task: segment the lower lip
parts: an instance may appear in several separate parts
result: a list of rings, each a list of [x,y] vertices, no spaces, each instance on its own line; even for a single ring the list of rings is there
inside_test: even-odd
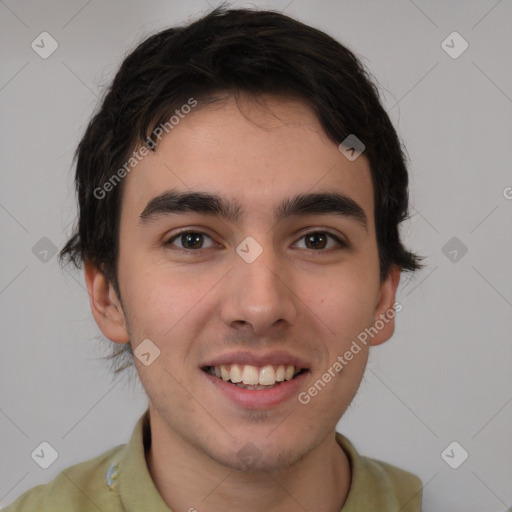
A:
[[[304,380],[309,372],[306,371],[290,381],[284,381],[275,387],[270,389],[252,390],[239,387],[207,373],[201,370],[201,372],[221,393],[238,406],[247,409],[263,409],[279,405],[293,397],[297,397],[299,389],[302,385]]]

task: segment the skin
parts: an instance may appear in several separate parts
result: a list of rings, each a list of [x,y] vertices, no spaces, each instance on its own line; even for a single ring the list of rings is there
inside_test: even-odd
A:
[[[365,154],[350,162],[326,136],[313,112],[303,102],[265,96],[260,103],[245,96],[239,105],[232,99],[193,111],[160,141],[156,152],[146,156],[132,173],[125,177],[121,213],[118,276],[121,300],[99,270],[90,264],[84,265],[94,318],[105,336],[116,343],[132,343],[134,349],[147,337],[162,351],[159,357],[147,367],[135,358],[136,369],[149,398],[152,445],[147,458],[149,470],[162,497],[173,510],[223,511],[236,502],[238,511],[293,510],[340,511],[352,481],[348,459],[335,440],[335,426],[356,394],[367,362],[369,346],[363,348],[306,406],[299,403],[296,396],[277,406],[255,411],[234,405],[204,378],[199,363],[238,348],[254,351],[285,350],[306,360],[310,371],[299,391],[306,391],[348,349],[357,335],[392,308],[401,270],[393,266],[385,282],[380,283],[371,174]],[[149,200],[170,189],[215,193],[238,201],[245,214],[241,223],[194,212],[161,216],[145,223],[139,217]],[[289,217],[276,224],[273,218],[273,206],[297,193],[335,191],[349,196],[363,208],[369,222],[367,231],[355,220],[330,214]],[[203,249],[183,251],[180,237],[166,244],[183,227],[206,234]],[[250,265],[236,253],[237,245],[251,235],[264,250]],[[313,231],[334,234],[349,244],[345,248],[329,237],[326,248],[310,248],[303,236]],[[249,442],[258,448],[259,460],[248,470],[236,453]],[[391,319],[370,343],[377,346],[392,336],[395,322]]]

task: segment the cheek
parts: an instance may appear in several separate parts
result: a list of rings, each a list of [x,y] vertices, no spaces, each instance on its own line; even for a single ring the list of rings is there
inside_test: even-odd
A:
[[[190,334],[191,328],[200,329],[200,320],[197,316],[200,310],[204,315],[204,309],[208,303],[206,299],[209,292],[218,280],[215,275],[191,273],[189,269],[176,267],[167,270],[158,266],[153,266],[145,264],[146,271],[140,272],[126,264],[123,273],[123,287],[122,292],[126,298],[125,304],[130,325],[136,337],[147,337],[158,343],[168,343],[168,339],[182,338],[181,333],[184,328]]]
[[[314,287],[308,286],[308,282],[304,282],[302,296],[309,297],[311,307],[327,328],[336,344],[342,346],[371,324],[373,319],[375,296],[372,285],[368,280],[354,272],[342,270],[335,274],[326,275],[325,279],[317,280]]]

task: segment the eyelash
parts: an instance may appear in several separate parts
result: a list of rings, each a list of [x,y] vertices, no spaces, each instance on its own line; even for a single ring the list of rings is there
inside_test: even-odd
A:
[[[349,245],[337,236],[327,231],[317,230],[313,230],[302,235],[297,241],[301,240],[308,236],[319,234],[326,235],[337,242],[341,248],[347,248]],[[172,246],[174,240],[178,239],[182,236],[188,234],[199,234],[211,239],[213,241],[212,237],[203,232],[196,230],[186,230],[181,232],[174,235],[165,242],[164,246]],[[196,249],[187,249],[179,247],[174,246],[173,250],[177,250],[186,253],[200,252],[209,248],[203,249],[204,248]],[[328,252],[336,249],[331,248],[329,249],[306,249],[306,250],[314,252]]]

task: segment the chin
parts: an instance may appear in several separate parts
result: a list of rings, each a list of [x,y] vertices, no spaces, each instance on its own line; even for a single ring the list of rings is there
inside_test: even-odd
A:
[[[249,441],[245,443],[235,452],[231,449],[221,450],[217,449],[213,451],[204,446],[203,449],[215,462],[235,471],[248,474],[257,474],[281,471],[292,467],[304,458],[310,450],[306,449],[304,446],[284,447],[282,445],[278,452],[276,447],[267,446],[260,450],[253,442]]]

